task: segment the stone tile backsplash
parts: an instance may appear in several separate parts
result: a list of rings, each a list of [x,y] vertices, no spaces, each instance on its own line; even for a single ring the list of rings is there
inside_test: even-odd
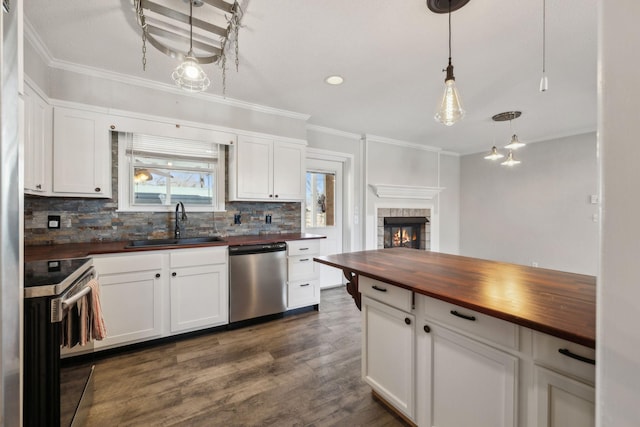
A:
[[[112,175],[113,199],[63,198],[25,195],[24,206],[24,237],[25,245],[38,245],[161,238],[173,237],[174,227],[174,212],[117,212],[117,133],[112,137]],[[226,212],[187,212],[188,219],[181,224],[183,237],[222,236],[300,232],[301,228],[301,204],[293,202],[284,203],[234,202],[226,201]],[[47,229],[48,215],[61,215],[61,229]],[[241,213],[241,224],[234,225],[234,214]],[[265,217],[269,213],[272,217],[271,224],[265,224]]]

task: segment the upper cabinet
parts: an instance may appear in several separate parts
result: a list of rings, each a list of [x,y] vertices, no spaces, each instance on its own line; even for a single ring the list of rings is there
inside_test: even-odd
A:
[[[52,145],[52,108],[40,95],[25,83],[24,104],[24,191],[30,194],[44,195],[51,193],[51,167]]]
[[[111,197],[111,146],[108,116],[94,112],[58,107],[54,107],[53,156],[53,183],[52,190],[55,196],[82,197],[96,197],[107,198]]]
[[[304,197],[305,145],[301,143],[284,142],[254,137],[239,137],[236,144],[230,146],[229,161],[229,200],[270,201],[302,201]]]

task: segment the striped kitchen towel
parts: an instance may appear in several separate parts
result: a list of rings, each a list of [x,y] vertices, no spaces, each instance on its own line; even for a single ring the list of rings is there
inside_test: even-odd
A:
[[[102,315],[102,311],[100,301],[100,286],[98,280],[95,278],[90,280],[87,286],[91,287],[89,310],[90,311],[91,331],[93,339],[100,340],[104,339],[107,335],[105,323]]]

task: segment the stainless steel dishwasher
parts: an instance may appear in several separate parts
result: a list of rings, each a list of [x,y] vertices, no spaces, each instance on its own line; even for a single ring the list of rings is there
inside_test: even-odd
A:
[[[287,275],[286,252],[286,243],[281,242],[277,243],[239,246],[229,246],[229,286],[230,310],[229,314],[231,323],[286,311],[286,281]]]

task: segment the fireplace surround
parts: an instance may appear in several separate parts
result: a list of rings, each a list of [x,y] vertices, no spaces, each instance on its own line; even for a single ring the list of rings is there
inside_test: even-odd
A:
[[[377,208],[377,248],[381,249],[385,247],[408,247],[423,250],[431,250],[430,236],[431,210],[427,209],[405,208]]]

